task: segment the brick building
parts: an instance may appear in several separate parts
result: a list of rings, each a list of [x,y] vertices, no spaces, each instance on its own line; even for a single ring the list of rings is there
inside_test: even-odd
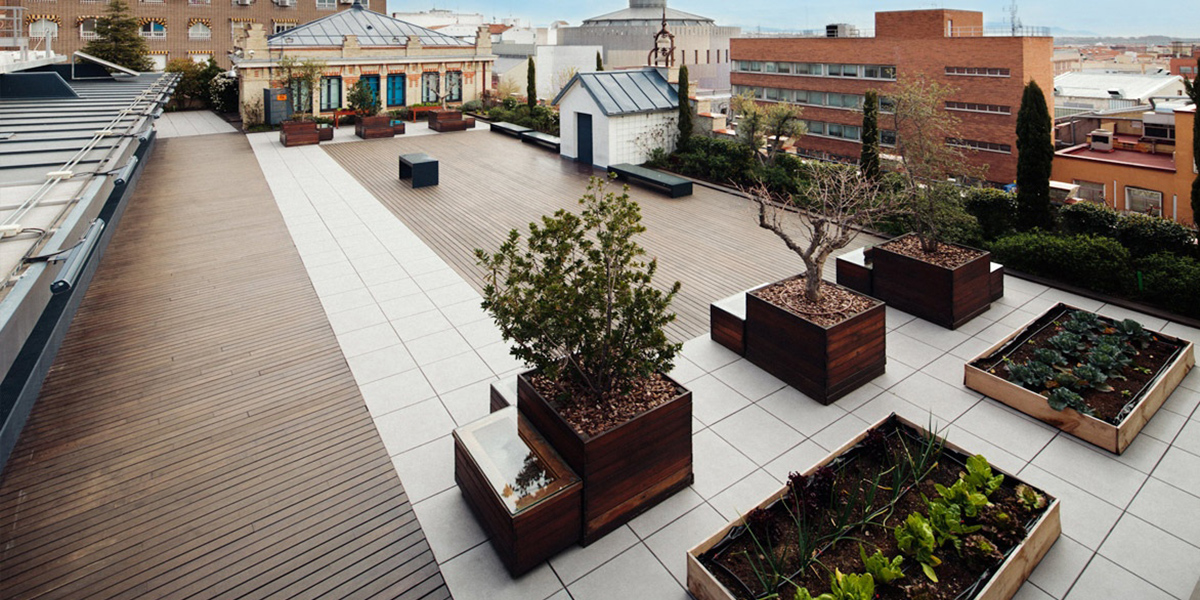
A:
[[[189,57],[197,61],[203,61],[212,56],[224,69],[231,66],[228,55],[233,49],[234,36],[243,26],[256,23],[273,34],[351,7],[351,0],[126,0],[132,15],[138,19],[157,71],[163,69],[169,59]],[[95,35],[95,19],[107,11],[107,0],[17,0],[18,5],[26,7],[26,26],[31,38],[50,36],[50,45],[56,53],[68,55],[83,48]]]
[[[789,102],[802,106],[809,133],[798,141],[799,152],[856,160],[861,153],[861,106],[864,92],[875,89],[885,98],[897,79],[916,72],[958,90],[945,107],[961,119],[959,144],[974,150],[971,160],[978,165],[988,165],[987,180],[1008,184],[1016,178],[1016,118],[1025,82],[1034,79],[1045,92],[1048,106],[1053,106],[1053,41],[1046,30],[985,31],[982,12],[935,9],[876,13],[874,37],[861,35],[848,25],[829,26],[828,37],[762,38],[733,39],[731,45],[733,93],[751,92],[762,102]],[[880,116],[881,137],[885,148],[896,140],[885,113]]]

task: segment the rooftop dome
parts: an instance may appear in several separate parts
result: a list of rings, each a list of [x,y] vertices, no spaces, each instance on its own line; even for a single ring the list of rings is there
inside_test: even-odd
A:
[[[629,8],[583,20],[583,26],[651,26],[655,27],[660,26],[665,12],[668,27],[687,26],[711,26],[716,24],[713,19],[673,9],[667,7],[667,0],[629,0]]]

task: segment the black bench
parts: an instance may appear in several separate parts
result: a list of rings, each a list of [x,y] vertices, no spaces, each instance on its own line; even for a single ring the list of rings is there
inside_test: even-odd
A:
[[[640,183],[650,187],[658,189],[667,193],[673,198],[691,195],[693,191],[691,180],[630,164],[618,164],[607,167],[609,172],[615,174],[618,178]]]
[[[417,188],[438,185],[438,161],[424,153],[399,155],[399,179],[412,178],[412,188]]]
[[[560,139],[559,137],[531,130],[520,133],[520,139],[526,143],[532,143],[543,146],[556,152],[560,152]]]
[[[522,133],[534,131],[530,128],[506,122],[492,122],[489,129],[493,132],[497,132],[514,137],[519,138]]]

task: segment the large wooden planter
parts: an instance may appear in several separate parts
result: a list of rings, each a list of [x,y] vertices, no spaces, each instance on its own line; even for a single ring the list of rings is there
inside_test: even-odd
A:
[[[988,349],[965,365],[964,385],[1055,427],[1116,454],[1122,453],[1159,409],[1195,364],[1193,343],[1155,332],[1158,337],[1184,344],[1173,360],[1164,366],[1141,394],[1134,407],[1117,426],[1069,408],[1062,411],[1052,410],[1044,396],[976,367],[971,363],[991,357],[1024,340],[1031,329],[1043,320],[1043,315],[1026,324]],[[1049,314],[1070,307],[1060,303],[1044,314]]]
[[[290,147],[302,145],[318,144],[320,140],[316,122],[309,121],[283,121],[280,126],[280,142],[286,147]]]
[[[1054,498],[1039,519],[1028,530],[1027,538],[1011,551],[1005,560],[976,594],[961,600],[1007,600],[1013,597],[1061,534],[1060,501]],[[740,518],[731,522],[695,547],[687,552],[687,586],[690,593],[699,600],[735,600],[736,596],[729,590],[704,566],[699,557],[722,541],[734,528],[742,525],[744,521]],[[830,463],[864,439],[867,433],[892,418],[923,433],[924,428],[894,414],[872,425],[806,471],[804,475],[809,476],[819,468]],[[756,508],[764,508],[778,500],[788,491],[784,484],[779,490],[755,506],[745,508],[743,515]],[[1005,474],[1005,479],[1020,482],[1019,478],[992,465],[993,472]],[[965,454],[969,452],[950,442],[946,442],[944,447]]]
[[[518,408],[583,481],[583,532],[581,544],[586,546],[692,483],[692,394],[686,390],[674,399],[641,414],[623,424],[591,437],[581,436],[529,382],[530,371],[519,376],[517,390]]]
[[[394,136],[394,130],[389,116],[381,116],[363,117],[359,116],[355,125],[355,134],[359,137],[365,139],[390,138]]]
[[[866,251],[872,263],[872,294],[892,307],[953,330],[989,309],[992,295],[990,273],[991,254],[985,252],[975,259],[954,269],[950,269],[891,251],[881,245]]]
[[[886,359],[885,348],[886,339],[885,304],[876,300],[872,307],[837,324],[828,327],[816,324],[799,315],[761,299],[754,292],[746,293],[746,317],[743,343],[746,358],[759,367],[823,404],[829,404],[885,372]]]

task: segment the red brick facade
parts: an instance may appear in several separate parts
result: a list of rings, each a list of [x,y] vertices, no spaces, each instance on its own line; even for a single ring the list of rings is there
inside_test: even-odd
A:
[[[732,61],[776,61],[806,63],[894,66],[899,79],[916,72],[958,90],[950,99],[966,110],[954,111],[961,120],[961,139],[1010,147],[1009,153],[983,150],[972,153],[975,164],[988,165],[987,180],[1002,183],[1014,182],[1016,175],[1016,119],[1025,82],[1035,80],[1045,93],[1048,106],[1053,107],[1053,43],[1050,37],[982,37],[983,21],[982,12],[939,10],[876,12],[876,37],[816,38],[748,38],[731,40]],[[754,86],[860,95],[873,88],[885,96],[896,83],[882,79],[844,78],[742,72],[736,63],[730,82],[735,86]],[[799,148],[856,159],[862,150],[859,142],[811,135],[800,139]],[[803,119],[860,127],[862,114],[856,109],[803,106]],[[947,68],[1006,70],[1006,75],[950,75]],[[880,115],[880,128],[889,130],[887,114]],[[994,112],[979,112],[984,105]]]

